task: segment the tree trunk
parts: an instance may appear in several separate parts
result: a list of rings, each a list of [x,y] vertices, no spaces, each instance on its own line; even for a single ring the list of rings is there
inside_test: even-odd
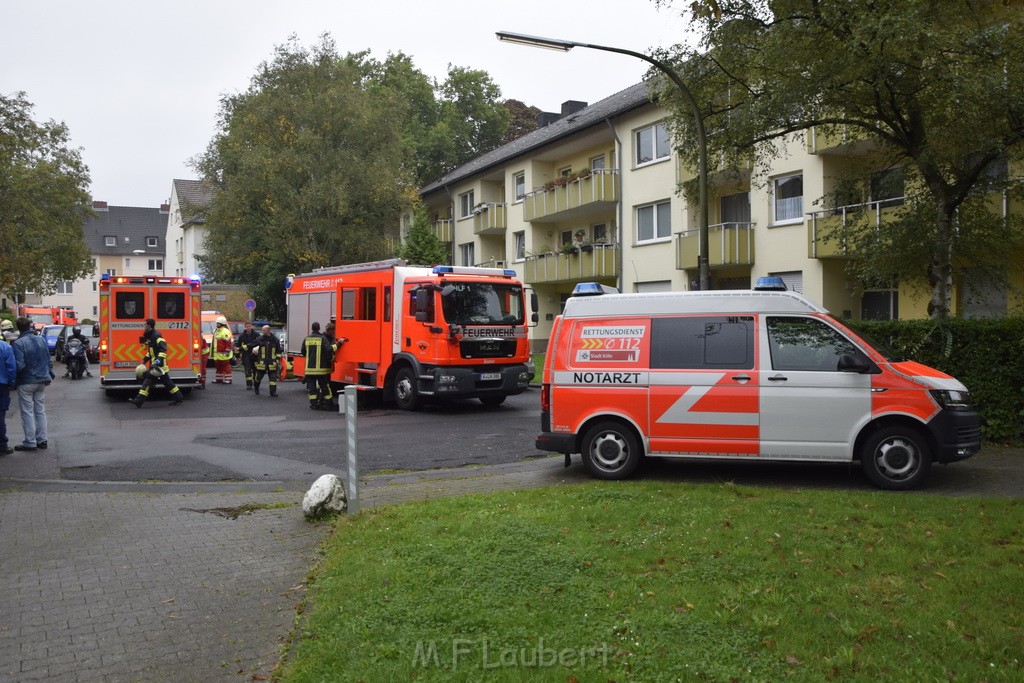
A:
[[[947,209],[945,202],[936,201],[936,230],[933,242],[931,259],[929,264],[927,277],[931,290],[931,297],[928,306],[928,314],[931,319],[941,319],[949,317],[951,310],[952,272],[952,245],[953,213]]]

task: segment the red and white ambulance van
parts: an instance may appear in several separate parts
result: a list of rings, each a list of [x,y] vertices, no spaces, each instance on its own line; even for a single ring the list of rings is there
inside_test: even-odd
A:
[[[964,385],[941,371],[893,356],[867,343],[808,299],[792,291],[708,291],[620,294],[592,282],[579,285],[553,326],[542,376],[542,433],[536,440],[537,449],[568,454],[580,453],[589,472],[598,478],[617,479],[629,476],[644,457],[807,462],[860,462],[867,476],[882,489],[910,489],[924,482],[932,462],[948,463],[968,458],[981,448],[980,421]]]

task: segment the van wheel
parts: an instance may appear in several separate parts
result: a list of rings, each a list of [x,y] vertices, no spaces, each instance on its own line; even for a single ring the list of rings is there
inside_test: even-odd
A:
[[[640,445],[632,431],[619,422],[609,421],[596,424],[585,433],[582,443],[582,457],[588,472],[595,477],[608,480],[623,479],[629,477],[638,466],[642,454]]]
[[[907,490],[917,487],[926,479],[932,460],[931,454],[923,438],[912,428],[896,426],[882,429],[867,439],[861,453],[861,465],[867,477],[878,487],[888,490]]]
[[[417,379],[415,374],[411,368],[407,367],[403,367],[397,373],[394,386],[394,399],[399,409],[409,411],[414,411],[419,409],[421,402],[417,389]]]

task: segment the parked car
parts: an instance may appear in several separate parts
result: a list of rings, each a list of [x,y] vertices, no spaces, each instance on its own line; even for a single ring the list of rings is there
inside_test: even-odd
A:
[[[90,364],[97,364],[99,361],[99,352],[98,335],[94,333],[96,328],[91,324],[81,324],[79,325],[62,325],[57,327],[61,328],[57,336],[53,350],[55,358],[59,363],[62,359],[63,351],[67,338],[71,336],[74,327],[79,327],[83,336],[85,336],[89,341],[87,348],[87,356]]]
[[[46,342],[51,355],[55,355],[55,348],[58,336],[65,327],[65,325],[45,325],[42,330],[42,334]]]

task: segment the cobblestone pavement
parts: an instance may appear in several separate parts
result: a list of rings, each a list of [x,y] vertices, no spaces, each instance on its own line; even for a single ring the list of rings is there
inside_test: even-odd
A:
[[[264,680],[272,674],[303,597],[308,573],[316,565],[318,546],[331,530],[331,523],[307,523],[301,512],[302,488],[297,484],[170,484],[0,480],[0,681],[159,681]],[[577,457],[567,470],[556,457],[507,465],[374,476],[362,481],[359,503],[364,508],[443,496],[589,481]],[[680,464],[651,468],[640,476],[666,481],[712,482],[723,481],[772,486],[870,488],[856,469],[823,467],[763,468],[749,474],[747,467]],[[938,495],[1024,497],[1024,449],[988,449],[973,460],[933,472],[934,482],[921,491]]]

